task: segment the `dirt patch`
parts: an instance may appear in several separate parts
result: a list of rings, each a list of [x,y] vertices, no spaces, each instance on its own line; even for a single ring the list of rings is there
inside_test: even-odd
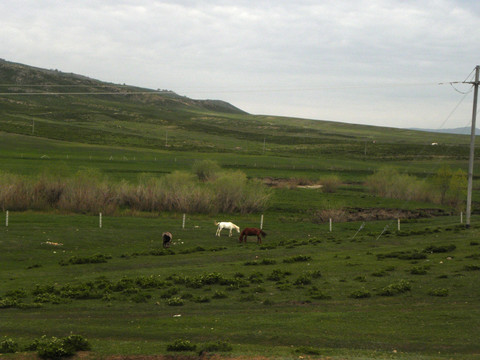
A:
[[[451,215],[442,209],[429,209],[407,210],[398,209],[376,208],[345,208],[343,209],[334,209],[320,210],[315,212],[313,221],[319,223],[329,222],[330,217],[333,221],[340,222],[367,221],[398,219],[411,219],[428,218],[438,216]]]
[[[234,357],[215,354],[204,353],[199,355],[170,354],[166,355],[114,355],[100,356],[96,354],[85,352],[81,352],[69,359],[76,360],[147,360],[273,360],[267,357],[257,356],[244,356]]]
[[[296,186],[299,188],[312,189],[319,189],[323,187],[323,185],[317,184],[315,185],[300,185]]]
[[[263,183],[268,186],[278,188],[287,188],[291,189],[298,188],[303,188],[318,189],[322,187],[322,185],[313,181],[313,180],[301,178],[287,178],[289,179],[281,178],[277,178],[267,177],[262,179]]]

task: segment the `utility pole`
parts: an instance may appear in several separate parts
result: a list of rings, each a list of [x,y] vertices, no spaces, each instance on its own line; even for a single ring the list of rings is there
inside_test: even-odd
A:
[[[471,132],[470,149],[469,161],[468,178],[467,197],[466,220],[466,228],[470,227],[471,206],[472,198],[473,177],[474,159],[474,150],[476,126],[477,99],[478,96],[479,78],[480,67],[478,64],[475,68],[475,81],[472,83],[474,87],[474,94],[472,116]]]

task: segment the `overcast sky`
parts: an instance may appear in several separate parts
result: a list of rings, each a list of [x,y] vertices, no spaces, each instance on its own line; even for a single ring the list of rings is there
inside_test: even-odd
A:
[[[76,73],[104,81],[172,91],[196,99],[222,99],[252,114],[281,115],[352,123],[399,127],[447,128],[470,126],[473,92],[466,95],[460,93],[471,91],[471,85],[456,84],[457,92],[448,82],[470,80],[475,66],[480,64],[480,0],[240,0],[212,0],[208,1],[174,0],[1,0],[0,5],[0,57],[6,60],[44,68]]]

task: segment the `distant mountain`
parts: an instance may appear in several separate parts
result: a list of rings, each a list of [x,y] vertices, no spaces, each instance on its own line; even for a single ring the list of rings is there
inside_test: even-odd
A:
[[[460,128],[440,129],[430,129],[414,128],[410,128],[410,130],[429,132],[446,133],[451,134],[470,135],[471,133],[471,128],[469,127],[458,127]],[[475,133],[476,135],[480,135],[480,129],[476,128],[476,132]]]

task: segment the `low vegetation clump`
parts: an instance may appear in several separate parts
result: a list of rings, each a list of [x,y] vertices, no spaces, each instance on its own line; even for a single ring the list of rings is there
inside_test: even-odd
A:
[[[296,256],[290,257],[283,260],[284,263],[289,263],[302,262],[306,262],[311,260],[312,259],[310,256],[302,255],[298,255]]]
[[[322,186],[322,191],[328,193],[335,193],[341,184],[341,178],[336,175],[330,175],[322,178],[320,182]]]
[[[106,263],[108,260],[112,258],[110,255],[96,254],[92,256],[83,257],[75,256],[70,257],[68,260],[62,260],[58,263],[63,266],[69,265],[88,264]]]
[[[361,290],[357,290],[351,293],[350,293],[349,297],[355,299],[371,298],[371,292],[365,289],[359,289]]]
[[[62,338],[53,337],[49,338],[43,336],[39,339],[34,340],[26,349],[28,351],[37,351],[38,356],[42,359],[56,360],[73,356],[77,351],[87,351],[91,350],[91,346],[88,340],[80,335],[72,335]]]
[[[317,348],[306,346],[300,346],[302,347],[297,347],[294,351],[295,354],[314,355],[321,355],[321,350]]]
[[[441,297],[445,297],[449,295],[449,290],[445,288],[436,288],[438,289],[433,289],[429,290],[428,294],[432,296]]]
[[[18,351],[19,350],[19,346],[17,342],[14,340],[10,338],[6,337],[4,337],[2,341],[0,343],[0,353],[14,353]]]
[[[168,352],[169,351],[177,352],[190,351],[195,351],[197,347],[197,345],[192,343],[188,340],[182,339],[176,339],[172,344],[168,344],[166,348]]]
[[[411,286],[409,282],[405,280],[400,280],[400,281],[390,284],[379,291],[378,294],[381,296],[392,296],[410,291],[411,290]]]
[[[378,254],[376,256],[378,260],[381,260],[389,258],[397,258],[403,260],[417,260],[426,259],[427,255],[423,252],[419,252],[416,250],[412,250],[408,251],[396,251],[388,253]]]

